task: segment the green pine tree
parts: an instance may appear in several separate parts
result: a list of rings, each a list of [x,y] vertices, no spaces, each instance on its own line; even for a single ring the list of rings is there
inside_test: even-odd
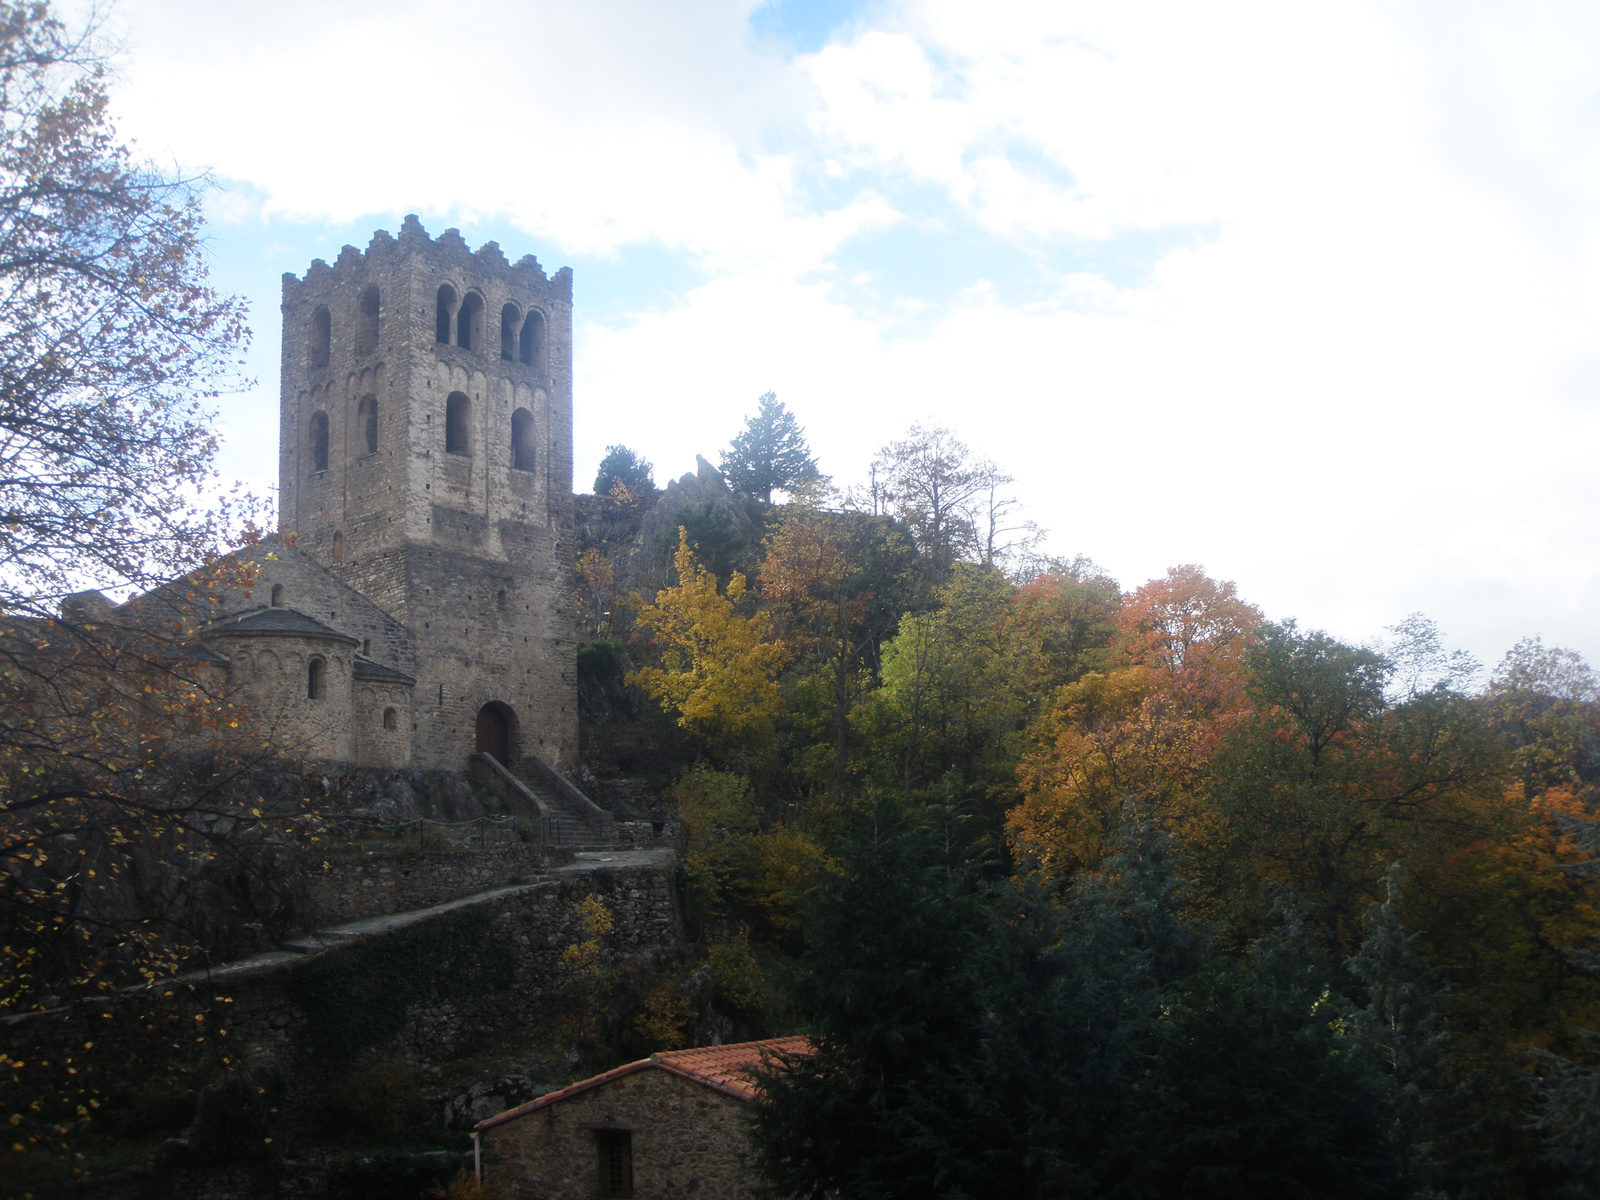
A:
[[[624,445],[611,445],[606,448],[606,453],[599,465],[594,485],[594,494],[598,496],[610,495],[629,503],[643,503],[654,499],[657,490],[653,480],[653,465],[637,453]]]
[[[1435,969],[1415,951],[1415,943],[1421,934],[1407,932],[1400,916],[1402,869],[1397,862],[1385,872],[1385,900],[1369,905],[1362,919],[1365,935],[1360,948],[1345,966],[1365,987],[1366,1004],[1352,1013],[1350,1029],[1375,1066],[1382,1085],[1390,1129],[1388,1134],[1404,1175],[1422,1194],[1430,1194],[1440,1175],[1441,1140],[1446,1136],[1457,1091],[1445,1086],[1449,1037],[1441,1026],[1439,1009],[1445,991],[1436,985]]]
[[[733,438],[730,448],[722,457],[721,469],[731,486],[768,504],[775,490],[792,490],[797,484],[819,481],[822,477],[796,419],[777,398],[773,391],[760,396],[758,415],[747,418],[745,429]]]
[[[943,807],[925,808],[885,791],[869,798],[837,853],[839,870],[816,898],[807,919],[808,952],[791,990],[797,1006],[808,1019],[815,1052],[786,1060],[764,1078],[766,1102],[753,1107],[750,1129],[759,1168],[778,1195],[924,1199],[946,1193],[938,1162],[927,1153],[917,1114],[947,1106],[948,1096],[930,1094],[960,1058],[971,1056],[977,1017],[971,968],[981,912],[969,869],[963,822]]]
[[[1547,1051],[1531,1051],[1532,1056],[1543,1064],[1546,1073],[1534,1081],[1538,1093],[1533,1125],[1544,1137],[1547,1157],[1566,1180],[1557,1194],[1563,1200],[1597,1200],[1600,1196],[1600,1035],[1591,1030],[1576,1030],[1577,1040],[1588,1052],[1577,1060]],[[1587,858],[1568,867],[1573,874],[1600,882],[1600,818],[1565,817],[1560,818],[1570,839]],[[1600,969],[1600,956],[1581,946],[1568,952],[1577,968],[1592,973]]]

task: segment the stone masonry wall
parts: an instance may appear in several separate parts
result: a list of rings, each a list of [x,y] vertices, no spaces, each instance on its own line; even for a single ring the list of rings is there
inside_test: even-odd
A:
[[[590,1200],[599,1194],[599,1158],[596,1125],[630,1130],[635,1200],[663,1200],[693,1197],[697,1200],[742,1200],[755,1194],[756,1180],[749,1166],[750,1150],[740,1125],[741,1101],[660,1068],[645,1068],[483,1132],[484,1174],[505,1196],[558,1200]]]
[[[307,863],[307,919],[318,927],[427,907],[519,882],[552,866],[572,862],[571,850],[518,843],[488,848],[435,851],[330,859],[320,872],[314,863]]]

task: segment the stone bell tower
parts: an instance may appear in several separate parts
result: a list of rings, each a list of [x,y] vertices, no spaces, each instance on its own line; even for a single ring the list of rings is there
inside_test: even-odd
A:
[[[409,628],[417,646],[410,760],[414,766],[459,768],[474,750],[487,750],[506,762],[528,754],[562,766],[575,762],[577,741],[573,596],[571,270],[548,277],[531,255],[511,265],[493,241],[473,253],[454,229],[432,240],[414,215],[406,218],[398,238],[380,230],[363,253],[347,245],[332,266],[316,259],[303,278],[284,275],[279,523],[311,556]]]

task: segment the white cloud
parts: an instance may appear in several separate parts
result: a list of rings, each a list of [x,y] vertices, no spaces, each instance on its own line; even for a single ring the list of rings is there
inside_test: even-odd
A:
[[[601,326],[580,314],[579,477],[620,436],[673,474],[716,450],[768,386],[799,411],[831,472],[848,477],[912,420],[944,420],[1015,473],[1063,552],[1085,548],[1133,583],[1173,562],[1201,560],[1269,608],[1359,639],[1414,608],[1431,612],[1489,661],[1522,632],[1600,653],[1590,614],[1600,586],[1593,535],[1600,499],[1590,464],[1600,382],[1600,114],[1593,75],[1600,19],[1582,5],[1351,5],[1054,3],[990,6],[935,0],[872,9],[840,40],[790,62],[746,36],[749,0],[667,4],[484,3],[454,12],[414,3],[221,7],[177,0],[125,0],[131,55],[118,105],[144,147],[252,184],[267,214],[336,222],[407,207],[513,223],[545,261],[654,244],[691,257],[709,281],[622,326]],[[901,224],[994,242],[994,267],[865,313],[850,304],[852,278],[881,293],[929,264],[857,254],[881,231]],[[1059,266],[1053,285],[1016,296],[1017,249],[1045,263],[1106,255],[1185,229],[1145,279]]]

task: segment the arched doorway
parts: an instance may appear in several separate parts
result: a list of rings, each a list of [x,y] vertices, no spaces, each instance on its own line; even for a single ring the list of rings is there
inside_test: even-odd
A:
[[[490,702],[480,709],[476,719],[475,748],[478,753],[484,753],[493,757],[503,765],[510,766],[515,719],[511,708],[500,702]]]

